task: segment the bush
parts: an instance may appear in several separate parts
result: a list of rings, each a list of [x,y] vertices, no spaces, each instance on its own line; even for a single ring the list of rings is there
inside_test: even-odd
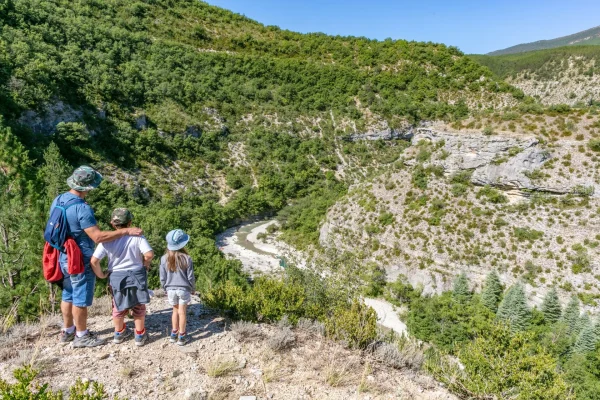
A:
[[[377,317],[375,311],[358,299],[354,299],[349,308],[347,304],[339,306],[334,309],[332,317],[325,320],[326,333],[335,340],[339,340],[345,342],[349,347],[363,349],[375,340],[377,333]]]
[[[507,203],[508,199],[506,195],[499,190],[495,189],[488,185],[486,185],[481,189],[477,192],[476,197],[479,198],[484,197],[488,201],[492,203],[497,204]]]
[[[296,341],[296,336],[289,327],[284,327],[283,329],[279,330],[267,340],[267,344],[269,348],[275,351],[281,351],[289,348],[293,346]]]
[[[535,334],[528,332],[520,332],[513,334],[508,327],[499,325],[494,327],[488,334],[479,337],[459,350],[457,355],[464,367],[463,371],[445,357],[435,357],[428,362],[427,366],[437,379],[443,382],[453,391],[466,398],[510,398],[522,400],[559,400],[575,399],[563,377],[558,371],[557,360],[540,348],[535,339]]]
[[[63,400],[63,392],[54,392],[48,389],[48,384],[34,385],[33,380],[37,377],[38,372],[29,367],[14,370],[13,375],[17,382],[12,384],[0,379],[0,399],[13,400]],[[96,382],[84,382],[79,379],[77,379],[74,385],[69,388],[69,400],[101,400],[109,398],[102,385]]]
[[[600,139],[591,139],[588,143],[588,147],[592,150],[596,152],[600,152]]]
[[[535,241],[543,237],[544,233],[543,232],[528,228],[527,227],[523,228],[515,227],[513,231],[514,237],[521,241],[526,240],[527,240],[531,242]]]
[[[383,343],[376,348],[374,354],[376,359],[388,366],[399,369],[407,368],[416,371],[420,370],[425,360],[425,355],[422,346],[413,341],[407,340],[403,340],[398,343]]]

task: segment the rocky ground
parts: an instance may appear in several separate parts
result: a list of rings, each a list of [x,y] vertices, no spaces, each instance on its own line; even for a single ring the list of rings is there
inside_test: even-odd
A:
[[[456,399],[430,378],[409,370],[394,369],[371,353],[348,350],[338,343],[331,342],[323,337],[319,325],[306,322],[300,327],[290,329],[282,323],[278,326],[244,323],[237,325],[205,308],[195,300],[189,309],[189,331],[194,339],[188,346],[182,347],[168,343],[170,308],[163,293],[157,292],[149,306],[147,325],[150,335],[150,343],[138,349],[131,339],[119,345],[109,343],[101,347],[90,349],[73,349],[70,345],[62,346],[56,341],[60,327],[58,318],[50,318],[37,325],[17,325],[0,337],[0,378],[12,381],[12,371],[25,363],[32,363],[41,373],[37,380],[49,383],[53,390],[65,390],[78,378],[102,383],[110,395],[131,399],[238,399],[242,396],[253,396],[262,399]],[[109,302],[106,298],[97,300],[91,311],[90,328],[106,338],[111,338],[113,330],[109,312]]]

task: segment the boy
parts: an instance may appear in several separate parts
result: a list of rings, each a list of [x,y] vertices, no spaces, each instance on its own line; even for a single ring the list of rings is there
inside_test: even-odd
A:
[[[148,335],[145,329],[146,305],[150,300],[147,284],[147,271],[154,255],[152,248],[143,236],[124,236],[111,242],[98,245],[91,259],[91,263],[94,273],[100,278],[109,277],[109,282],[113,295],[113,309],[112,314],[115,330],[113,343],[120,344],[133,333],[127,328],[123,319],[130,309],[134,317],[135,333],[135,345],[142,346],[148,341]],[[111,218],[111,224],[115,230],[127,229],[131,225],[133,217],[130,211],[124,208],[118,208],[113,211]],[[100,266],[100,261],[108,255],[108,273],[103,273]]]

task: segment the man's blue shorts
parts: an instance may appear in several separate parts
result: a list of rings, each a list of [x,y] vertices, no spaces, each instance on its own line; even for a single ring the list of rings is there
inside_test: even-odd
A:
[[[88,307],[92,305],[94,294],[96,277],[88,260],[85,264],[84,273],[71,275],[68,274],[68,263],[66,259],[61,257],[60,264],[62,272],[64,276],[63,280],[62,301],[68,302],[78,307]]]

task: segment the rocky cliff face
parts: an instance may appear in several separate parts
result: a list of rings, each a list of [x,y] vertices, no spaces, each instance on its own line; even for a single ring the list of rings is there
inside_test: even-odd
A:
[[[577,292],[588,307],[599,308],[596,299],[600,298],[600,265],[598,261],[600,238],[600,201],[597,197],[599,180],[598,169],[600,163],[597,154],[584,145],[589,135],[580,140],[559,139],[550,144],[532,135],[505,133],[489,136],[479,132],[462,133],[432,128],[421,128],[416,131],[402,162],[373,181],[352,187],[349,194],[331,209],[321,230],[321,244],[353,252],[365,261],[375,262],[385,267],[390,281],[403,273],[413,285],[423,285],[426,294],[448,290],[455,275],[465,271],[477,287],[491,270],[498,270],[506,284],[524,281],[533,302],[538,303],[548,287],[557,286],[565,298]]]
[[[551,169],[554,165],[546,161],[559,159],[569,155],[570,163],[575,163],[583,172],[586,168],[584,164],[586,156],[577,151],[582,142],[562,140],[551,148],[533,135],[519,135],[515,134],[487,135],[480,133],[461,133],[440,131],[429,128],[419,128],[412,138],[412,143],[415,148],[420,144],[429,143],[441,150],[437,158],[430,160],[427,165],[441,166],[447,176],[462,171],[472,171],[471,182],[477,185],[491,185],[507,190],[536,191],[564,194],[570,193],[579,186],[587,185],[593,189],[592,195],[600,194],[600,187],[594,178],[594,174],[586,173],[580,176],[570,176],[568,180],[558,174],[541,174],[542,169]],[[408,159],[407,164],[413,166],[418,163],[417,158]]]

